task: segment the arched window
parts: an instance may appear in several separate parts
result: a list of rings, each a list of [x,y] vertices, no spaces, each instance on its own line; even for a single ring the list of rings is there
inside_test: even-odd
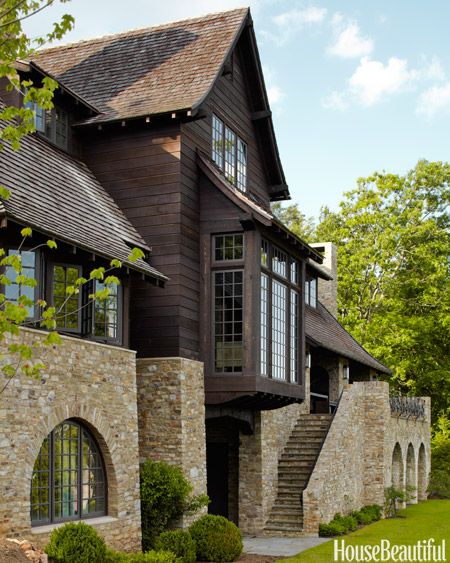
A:
[[[50,523],[106,515],[106,478],[103,461],[97,444],[87,429],[74,420],[66,420],[55,428],[44,441],[34,465],[31,484],[31,520],[33,525],[42,525]]]

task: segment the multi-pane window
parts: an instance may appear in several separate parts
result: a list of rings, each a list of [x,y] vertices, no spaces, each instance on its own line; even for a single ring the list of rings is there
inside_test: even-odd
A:
[[[272,258],[272,268],[273,272],[283,277],[287,277],[287,254],[275,247],[273,247]]]
[[[261,358],[260,363],[261,375],[292,382],[299,382],[299,362],[300,290],[300,263],[285,252],[263,239],[261,243],[261,337],[260,346]]]
[[[77,266],[63,265],[53,265],[52,296],[53,305],[56,309],[56,314],[57,328],[63,330],[76,331],[80,329],[81,306],[80,294],[69,294],[67,288],[75,285],[76,280],[81,276],[81,268]]]
[[[312,307],[317,307],[317,278],[311,276],[307,276],[305,283],[305,304],[309,305]]]
[[[235,271],[217,271],[213,273],[214,296],[215,371],[220,373],[237,372],[242,372],[243,364],[243,270]]]
[[[232,234],[216,235],[214,238],[214,261],[242,260],[244,256],[244,233],[238,233],[236,234]]]
[[[35,115],[35,127],[37,131],[41,133],[47,138],[61,148],[66,149],[68,141],[68,113],[60,107],[56,106],[51,110],[45,110],[33,102],[28,102],[25,107],[33,110]]]
[[[93,325],[93,333],[94,337],[107,340],[120,340],[119,329],[119,316],[120,312],[119,308],[120,304],[119,298],[120,292],[120,286],[112,284],[108,285],[109,293],[108,297],[103,300],[98,299],[94,302]],[[106,285],[96,280],[95,285],[95,292],[105,290]]]
[[[236,182],[236,134],[227,127],[225,127],[225,176],[230,183],[235,184]]]
[[[7,266],[5,269],[5,275],[11,284],[5,284],[4,289],[4,293],[7,301],[15,303],[19,303],[22,296],[24,296],[35,304],[36,298],[36,288],[23,284],[17,284],[17,276],[20,275],[30,279],[37,279],[36,268],[36,254],[34,251],[16,250],[10,249],[7,256],[20,255],[22,268],[20,274],[15,270],[13,266]],[[34,305],[26,305],[29,318],[35,318],[35,309]]]
[[[224,124],[217,116],[213,115],[212,120],[212,159],[217,165],[221,169],[223,169],[223,165],[224,135]]]
[[[94,439],[86,429],[75,421],[66,420],[52,431],[44,441],[34,465],[31,483],[31,520],[34,525],[40,525],[95,516],[100,516],[106,514],[106,481],[104,467],[100,452]]]
[[[266,376],[268,375],[268,347],[269,341],[268,337],[269,321],[268,317],[269,297],[268,293],[269,285],[269,277],[263,273],[261,275],[261,341],[260,345],[261,349],[261,375]]]
[[[228,181],[242,191],[246,191],[247,177],[247,145],[240,137],[221,120],[217,116],[213,114],[212,119],[212,160],[215,162],[219,169],[223,171],[225,176]]]
[[[298,372],[299,364],[298,360],[299,356],[299,340],[298,336],[299,320],[299,295],[297,291],[291,288],[290,313],[290,379],[293,383],[298,381]]]
[[[272,377],[278,379],[286,379],[286,357],[287,325],[286,321],[287,299],[287,288],[284,284],[272,279]]]

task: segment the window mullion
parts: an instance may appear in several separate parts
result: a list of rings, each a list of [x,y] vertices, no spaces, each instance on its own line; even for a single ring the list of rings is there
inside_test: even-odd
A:
[[[83,449],[82,451],[83,443],[83,430],[81,426],[78,426],[78,463],[77,486],[77,491],[78,497],[77,501],[79,509],[78,512],[78,519],[82,519],[82,507],[83,503],[82,494],[82,467]]]

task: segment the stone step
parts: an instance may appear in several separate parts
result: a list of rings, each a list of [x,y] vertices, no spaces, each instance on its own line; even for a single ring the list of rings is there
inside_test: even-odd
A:
[[[270,521],[282,519],[286,519],[290,521],[293,520],[301,520],[303,516],[302,510],[295,510],[291,508],[283,509],[279,509],[274,507],[271,512],[269,520]]]
[[[283,500],[284,501],[276,501],[276,502],[273,507],[273,510],[294,510],[298,511],[303,512],[303,508],[302,505],[298,501],[294,503],[287,503]]]
[[[333,415],[323,413],[325,414],[300,414],[299,416],[299,420],[326,420],[330,421],[333,417]]]
[[[276,514],[276,515],[271,514],[267,524],[273,525],[273,524],[290,526],[295,528],[302,527],[303,521],[302,516],[295,516],[297,515],[292,516]]]
[[[266,531],[294,532],[301,532],[303,529],[303,522],[294,523],[290,525],[285,522],[272,521],[267,523],[264,529]]]
[[[304,471],[311,472],[314,466],[314,461],[310,460],[306,461],[300,458],[297,460],[280,460],[278,467],[278,472],[293,472]]]

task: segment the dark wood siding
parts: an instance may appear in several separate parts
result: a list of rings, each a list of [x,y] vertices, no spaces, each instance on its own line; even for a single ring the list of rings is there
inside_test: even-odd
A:
[[[198,318],[199,296],[198,199],[196,186],[180,181],[180,141],[179,126],[175,123],[153,130],[151,125],[148,130],[131,129],[112,131],[104,130],[86,138],[84,158],[99,180],[118,203],[128,218],[152,248],[150,263],[171,278],[164,289],[156,288],[144,282],[134,284],[131,293],[131,347],[136,349],[141,357],[179,356],[197,359],[199,355]]]
[[[206,117],[200,120],[182,125],[182,172],[183,181],[196,180],[195,150],[196,146],[210,157],[211,151],[211,115],[215,113],[247,143],[248,153],[247,189],[264,203],[269,205],[269,197],[268,186],[263,162],[257,141],[255,128],[251,118],[252,112],[247,91],[249,87],[246,83],[238,44],[233,56],[233,70],[231,75],[220,77],[204,106]]]

